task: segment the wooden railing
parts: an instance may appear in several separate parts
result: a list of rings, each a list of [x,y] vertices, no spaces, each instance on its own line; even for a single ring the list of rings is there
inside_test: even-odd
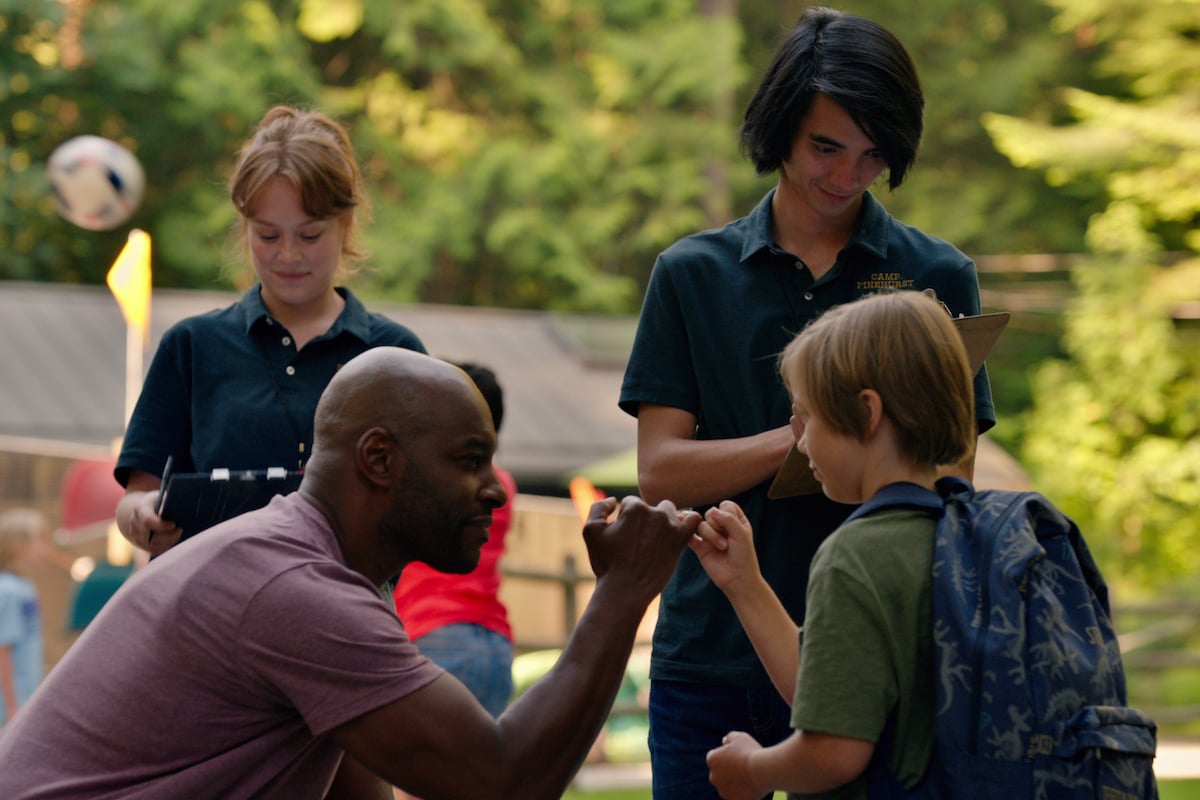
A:
[[[559,648],[572,634],[579,616],[579,589],[594,582],[594,575],[580,575],[573,555],[568,554],[563,557],[562,568],[557,571],[532,569],[506,565],[502,566],[503,580],[510,585],[514,581],[526,581],[538,584],[551,584],[561,593],[561,637],[550,640],[517,634],[514,643],[518,651]],[[524,620],[515,624],[518,630],[532,622]]]
[[[1200,601],[1187,599],[1166,599],[1152,602],[1132,603],[1120,606],[1114,611],[1131,703],[1149,714],[1165,733],[1191,736],[1200,734]]]

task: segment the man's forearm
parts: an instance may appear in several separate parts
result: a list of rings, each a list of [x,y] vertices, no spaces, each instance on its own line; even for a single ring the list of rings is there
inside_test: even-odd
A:
[[[577,772],[608,716],[625,671],[639,625],[649,603],[637,603],[601,578],[581,619],[553,670],[523,694],[499,719],[500,739],[510,775],[516,782],[507,796],[525,798],[558,798]]]

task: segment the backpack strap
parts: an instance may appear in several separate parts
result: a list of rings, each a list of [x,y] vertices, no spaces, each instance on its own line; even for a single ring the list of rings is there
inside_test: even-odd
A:
[[[935,492],[910,482],[899,482],[885,486],[855,510],[844,523],[885,509],[906,508],[944,513],[947,502],[951,499],[968,499],[974,496],[975,490],[969,482],[956,476],[938,480]],[[895,800],[912,796],[901,785],[890,764],[895,745],[897,718],[894,708],[889,713],[868,765],[863,774],[866,781],[868,800]]]

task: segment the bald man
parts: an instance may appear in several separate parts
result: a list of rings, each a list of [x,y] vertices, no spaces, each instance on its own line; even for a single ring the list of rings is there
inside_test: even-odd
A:
[[[555,668],[495,721],[462,684],[418,653],[379,587],[415,560],[452,573],[473,569],[495,510],[506,500],[491,463],[496,438],[487,406],[471,380],[454,366],[411,351],[378,347],[351,360],[327,386],[316,411],[314,448],[299,491],[213,528],[160,556],[126,583],[53,670],[28,704],[0,733],[0,798],[253,798],[390,797],[392,783],[424,798],[560,798],[611,708],[642,615],[666,582],[700,519],[665,502],[653,508],[632,497],[595,503],[583,532],[597,580],[591,600]]]

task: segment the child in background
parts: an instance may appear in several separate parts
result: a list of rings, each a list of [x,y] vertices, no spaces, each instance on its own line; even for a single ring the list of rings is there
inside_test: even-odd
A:
[[[712,580],[727,595],[777,690],[792,701],[792,736],[766,749],[744,732],[731,732],[707,755],[711,781],[726,800],[757,800],[774,790],[852,798],[866,797],[864,774],[891,714],[896,716],[890,767],[907,790],[916,785],[925,773],[933,748],[934,707],[931,572],[937,514],[926,510],[895,508],[851,515],[821,546],[811,564],[803,629],[797,626],[759,572],[750,526],[737,504],[727,501],[709,510],[692,546]],[[792,429],[826,495],[837,502],[860,504],[896,483],[911,483],[933,491],[939,465],[957,463],[973,451],[977,435],[971,373],[963,343],[949,316],[936,301],[918,291],[875,294],[831,309],[801,332],[783,352],[779,369],[793,401]]]
[[[42,618],[35,587],[25,574],[37,557],[39,541],[46,526],[44,517],[34,509],[14,509],[0,514],[0,695],[4,704],[0,707],[0,725],[6,723],[29,698],[41,680],[44,668]]]

